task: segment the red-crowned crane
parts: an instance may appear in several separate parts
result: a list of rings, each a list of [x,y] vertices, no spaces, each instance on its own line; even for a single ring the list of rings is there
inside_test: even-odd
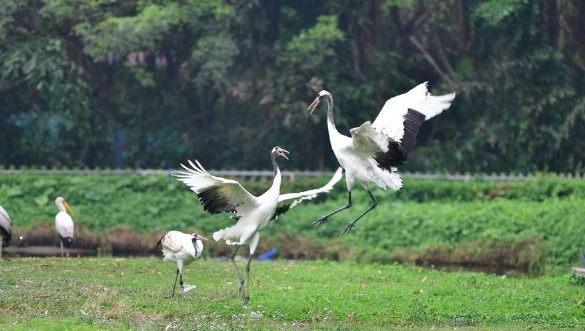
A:
[[[170,231],[161,238],[157,244],[162,246],[162,252],[164,256],[163,261],[177,261],[177,269],[174,283],[170,297],[174,297],[177,280],[180,276],[180,283],[181,293],[184,294],[186,292],[183,281],[183,275],[184,267],[200,257],[203,251],[203,241],[208,239],[197,233],[189,234],[177,231]]]
[[[2,248],[4,244],[8,245],[10,242],[12,235],[12,227],[11,220],[8,214],[5,209],[1,206],[0,207],[0,259],[2,256]]]
[[[342,168],[338,170],[327,184],[321,188],[298,193],[280,194],[281,174],[276,158],[280,156],[287,159],[287,151],[276,145],[271,152],[271,159],[274,170],[274,178],[272,186],[263,194],[258,197],[251,194],[237,181],[214,176],[208,173],[196,159],[194,163],[189,161],[191,168],[181,165],[186,171],[177,171],[176,176],[196,193],[203,206],[205,211],[214,214],[225,212],[235,214],[238,220],[235,225],[218,231],[213,234],[214,241],[226,240],[226,244],[236,246],[230,258],[238,273],[240,281],[239,293],[242,294],[244,284],[248,283],[243,295],[244,307],[248,304],[250,295],[249,288],[250,284],[249,279],[250,265],[260,238],[259,231],[272,220],[304,200],[312,199],[320,194],[329,192],[342,176]],[[250,251],[246,271],[246,283],[235,260],[235,256],[240,247],[245,244],[249,245]]]
[[[56,216],[55,221],[55,226],[60,239],[61,257],[65,256],[64,255],[64,247],[69,248],[71,247],[74,234],[74,225],[73,221],[71,217],[67,212],[68,210],[75,218],[75,214],[71,208],[67,203],[63,197],[59,197],[54,201],[59,211]]]
[[[419,129],[423,122],[439,114],[450,106],[455,97],[455,93],[434,96],[429,93],[426,82],[417,86],[406,93],[396,96],[388,100],[373,123],[367,121],[360,126],[350,130],[351,137],[343,135],[337,131],[334,120],[333,107],[333,97],[328,91],[322,90],[308,108],[311,114],[324,99],[327,104],[327,125],[332,149],[339,163],[345,172],[348,196],[348,201],[346,205],[318,219],[313,223],[317,226],[322,225],[333,215],[352,206],[351,192],[356,179],[367,192],[372,203],[369,207],[346,226],[343,233],[347,234],[364,215],[376,207],[377,203],[368,186],[370,182],[385,190],[389,188],[397,192],[402,186],[402,180],[397,171],[397,167],[405,162],[409,152],[414,145]]]

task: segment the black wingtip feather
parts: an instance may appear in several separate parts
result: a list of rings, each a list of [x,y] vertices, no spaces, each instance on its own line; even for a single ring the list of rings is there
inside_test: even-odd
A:
[[[219,187],[211,187],[203,191],[198,194],[199,199],[203,205],[204,210],[212,214],[216,214],[224,212],[236,213],[237,204],[232,204],[222,193]]]
[[[404,135],[400,142],[389,139],[388,151],[384,153],[377,153],[374,157],[380,168],[391,170],[392,167],[396,167],[402,165],[407,159],[409,151],[412,149],[416,141],[416,137],[420,127],[425,120],[425,115],[413,109],[408,109],[408,112],[404,119],[403,126],[404,124]]]

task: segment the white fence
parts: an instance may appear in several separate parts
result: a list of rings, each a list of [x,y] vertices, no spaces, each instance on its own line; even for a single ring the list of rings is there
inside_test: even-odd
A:
[[[50,174],[73,175],[119,175],[124,174],[155,175],[166,175],[171,176],[175,169],[66,169],[0,169],[0,175],[25,174]],[[449,174],[445,173],[439,173],[401,172],[402,176],[406,178],[427,179],[437,179],[457,181],[470,181],[474,180],[497,181],[512,181],[525,180],[535,176],[537,174],[507,174],[503,173],[497,174],[476,174],[466,173],[462,174],[454,173]],[[245,178],[253,180],[267,179],[271,179],[274,174],[272,170],[210,170],[208,171],[216,176]],[[299,178],[305,178],[331,176],[334,172],[324,171],[282,171],[283,177],[292,180]],[[585,178],[583,173],[556,174],[560,178]]]

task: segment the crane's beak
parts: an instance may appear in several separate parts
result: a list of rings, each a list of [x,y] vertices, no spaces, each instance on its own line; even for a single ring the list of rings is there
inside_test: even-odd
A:
[[[76,215],[74,211],[72,209],[67,203],[66,201],[63,201],[63,203],[66,209],[70,212],[73,217],[76,217]]]
[[[320,103],[320,100],[319,95],[308,107],[307,109],[310,114],[312,114],[317,107],[318,107]]]
[[[281,148],[281,152],[280,155],[286,159],[289,160],[289,159],[286,154],[289,154],[290,152],[286,150],[282,149]]]
[[[208,239],[200,235],[199,234],[197,239],[208,241]]]

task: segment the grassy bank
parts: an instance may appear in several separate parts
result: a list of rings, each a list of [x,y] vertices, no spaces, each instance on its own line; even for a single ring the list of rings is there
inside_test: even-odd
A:
[[[465,330],[548,330],[582,328],[585,322],[585,307],[581,286],[566,276],[550,276],[515,279],[497,276],[464,272],[443,272],[414,267],[327,262],[254,262],[252,272],[251,305],[245,310],[236,296],[237,277],[230,263],[219,261],[197,261],[186,269],[186,283],[198,285],[196,289],[186,293],[185,298],[165,299],[173,280],[173,264],[161,262],[153,258],[135,259],[14,259],[0,262],[3,278],[0,284],[0,328],[16,330],[65,328],[81,330],[120,329],[179,329],[226,330],[253,329],[428,329],[432,327]]]
[[[299,258],[326,258],[387,263],[395,260],[411,262],[426,261],[430,263],[484,265],[494,261],[541,274],[545,263],[564,267],[575,261],[585,227],[582,217],[585,213],[585,184],[580,180],[542,176],[523,182],[499,183],[478,181],[456,182],[433,180],[406,180],[405,188],[397,193],[374,190],[379,206],[359,223],[356,229],[348,236],[339,235],[347,222],[367,207],[369,200],[361,189],[354,191],[354,209],[335,216],[325,225],[316,229],[310,224],[313,220],[329,211],[345,204],[344,183],[339,183],[333,193],[324,200],[305,203],[284,215],[263,231],[260,252],[279,247],[282,257]],[[82,176],[4,175],[0,179],[0,202],[13,217],[15,230],[30,240],[36,239],[57,243],[51,225],[56,209],[52,201],[59,195],[66,197],[80,215],[75,220],[88,228],[79,232],[89,246],[107,245],[110,250],[133,248],[121,246],[132,244],[140,251],[151,249],[161,231],[172,229],[189,230],[198,229],[207,235],[218,229],[234,223],[227,215],[210,215],[204,212],[194,195],[182,184],[165,176],[114,175]],[[328,178],[283,181],[283,192],[308,189],[324,184]],[[269,182],[246,182],[253,192],[260,193],[268,186]],[[223,245],[212,245],[210,251],[223,254]]]

